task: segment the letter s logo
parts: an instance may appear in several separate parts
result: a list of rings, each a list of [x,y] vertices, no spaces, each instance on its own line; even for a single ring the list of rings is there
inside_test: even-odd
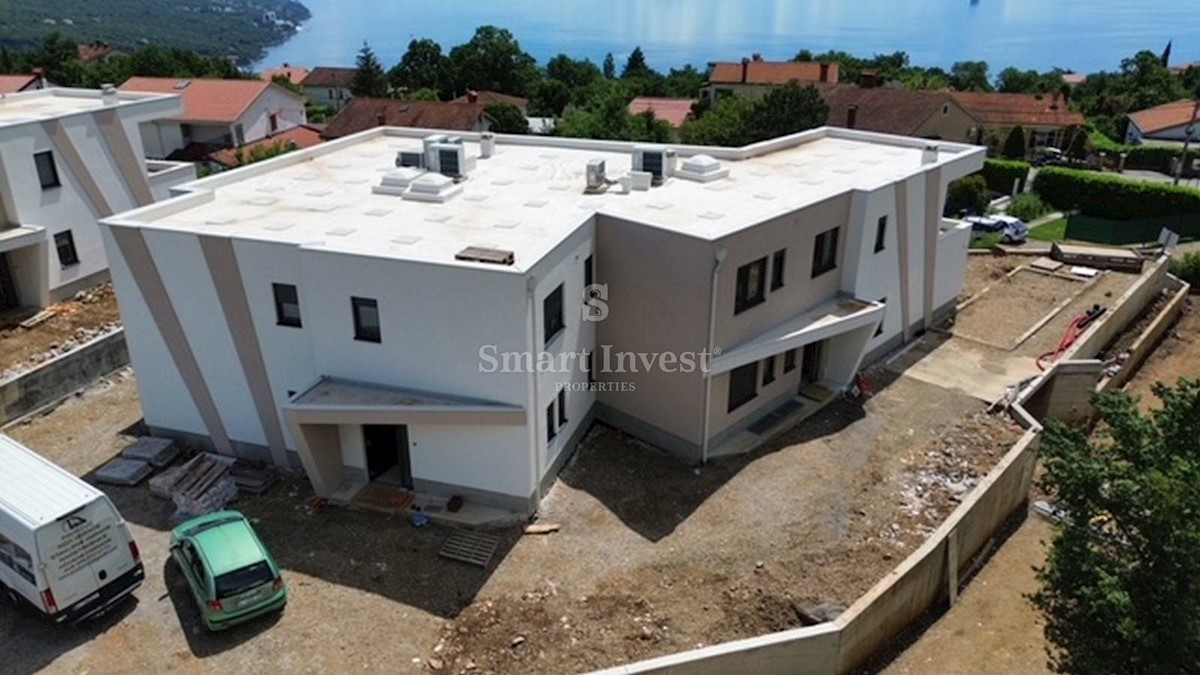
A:
[[[590,322],[597,322],[605,320],[609,313],[609,308],[607,303],[608,295],[608,288],[607,284],[591,284],[584,289],[585,297],[583,311],[583,320]]]

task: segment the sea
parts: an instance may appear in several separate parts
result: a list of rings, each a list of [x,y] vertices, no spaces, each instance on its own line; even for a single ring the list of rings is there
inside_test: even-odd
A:
[[[857,55],[906,51],[915,65],[949,67],[956,61],[981,60],[989,63],[993,75],[1006,66],[1042,70],[1056,67],[1083,73],[1119,69],[1121,60],[1145,48],[1159,54],[1171,42],[1171,65],[1200,60],[1200,3],[1179,0],[302,0],[314,15],[290,41],[270,49],[257,68],[274,67],[286,62],[296,65],[351,65],[365,40],[388,67],[400,60],[412,39],[432,38],[446,49],[469,40],[477,26],[490,24],[508,29],[541,64],[560,52],[600,63],[607,53],[614,53],[618,69],[629,52],[640,45],[652,67],[662,71],[689,63],[701,69],[710,61],[739,60],[757,52],[768,59],[790,59],[800,50],[842,50]]]

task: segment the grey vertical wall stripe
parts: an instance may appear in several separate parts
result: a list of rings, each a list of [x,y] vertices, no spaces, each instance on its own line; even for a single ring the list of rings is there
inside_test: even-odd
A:
[[[902,331],[903,342],[907,343],[911,337],[911,306],[910,291],[911,267],[913,263],[911,256],[911,248],[909,238],[909,219],[908,215],[909,201],[909,194],[912,184],[912,178],[896,184],[894,191],[896,205],[898,249],[899,261]]]
[[[92,205],[97,216],[101,218],[113,215],[114,211],[90,172],[83,159],[60,120],[53,119],[44,121],[40,124],[48,136],[58,156],[64,160],[75,179],[79,182]]]
[[[231,239],[208,236],[200,236],[199,241],[213,282],[266,438],[273,458],[278,466],[286,468],[288,464],[286,444],[258,338]]]
[[[234,454],[231,443],[216,406],[161,277],[140,230],[124,227],[110,227],[111,232],[123,258],[151,314],[218,452],[228,455]],[[142,377],[153,377],[154,373],[138,373]]]
[[[927,171],[925,189],[925,208],[926,220],[924,230],[925,251],[924,268],[924,288],[923,311],[924,325],[926,330],[932,329],[934,294],[937,264],[937,250],[942,214],[940,200],[941,167]]]
[[[113,109],[103,109],[95,114],[103,140],[119,167],[125,184],[134,197],[134,201],[140,206],[149,205],[155,201],[149,184],[144,161],[138,156],[118,114]]]

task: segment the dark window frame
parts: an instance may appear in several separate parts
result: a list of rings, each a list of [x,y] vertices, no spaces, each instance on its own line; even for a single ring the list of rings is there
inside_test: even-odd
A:
[[[597,382],[595,370],[595,353],[590,351],[585,353],[586,364],[587,382],[589,385],[594,384]]]
[[[888,215],[884,215],[878,218],[874,248],[874,252],[877,253],[884,251],[886,247],[886,236],[888,220]]]
[[[583,300],[586,305],[589,298],[589,293],[594,282],[594,256],[588,255],[584,261],[584,274],[583,272],[584,286]]]
[[[561,428],[567,424],[568,420],[566,414],[566,389],[564,388],[559,390],[557,398],[558,412],[557,418],[559,428]]]
[[[547,443],[553,441],[557,434],[557,430],[555,426],[555,401],[551,401],[547,407],[546,412],[547,434]]]
[[[381,318],[377,300],[370,298],[351,296],[354,331],[354,340],[359,341],[377,343],[381,343]],[[363,323],[362,309],[374,309],[376,322],[373,328]]]
[[[64,269],[79,264],[80,262],[74,240],[72,230],[68,229],[55,234],[54,237],[54,243],[61,267]],[[64,249],[67,254],[64,256]]]
[[[873,336],[873,337],[879,337],[884,331],[884,325],[886,321],[886,311],[887,297],[885,296],[879,300],[880,303],[885,305],[885,312],[884,316],[881,320]]]
[[[795,370],[797,365],[797,349],[791,349],[784,353],[783,366],[783,374],[786,375]]]
[[[555,338],[565,330],[565,325],[563,301],[564,284],[560,284],[543,299],[543,322],[544,344],[548,346]]]
[[[761,304],[766,301],[767,263],[769,259],[765,256],[737,268],[734,315],[739,314]],[[752,279],[751,273],[755,275]]]
[[[771,270],[771,282],[770,287],[771,291],[777,291],[785,285],[784,275],[786,267],[786,249],[779,249],[772,255]]]
[[[776,379],[775,373],[776,357],[772,355],[763,360],[762,379],[762,386],[765,387],[773,383]]]
[[[729,386],[727,412],[731,413],[745,405],[758,396],[758,370],[759,362],[756,361],[733,369],[729,374]],[[741,391],[740,385],[745,386],[746,384],[750,385],[747,391]]]
[[[61,187],[61,181],[53,151],[48,150],[46,151],[38,152],[34,154],[35,165],[42,191]],[[46,160],[46,164],[41,160]]]
[[[811,277],[815,279],[837,268],[837,254],[839,242],[840,227],[835,227],[818,234],[814,239],[812,271]]]
[[[297,285],[273,282],[272,287],[276,316],[276,325],[288,327],[301,328],[303,324]],[[295,305],[295,317],[288,316],[284,309],[285,305]],[[291,298],[283,297],[283,293],[291,293]]]

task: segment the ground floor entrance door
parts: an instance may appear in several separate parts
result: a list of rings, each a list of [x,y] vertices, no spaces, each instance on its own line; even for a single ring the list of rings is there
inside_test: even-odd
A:
[[[0,252],[0,310],[15,308],[19,305],[19,301],[8,265],[7,254]]]
[[[820,370],[823,347],[823,340],[803,346],[803,350],[801,368],[801,386],[815,383],[820,380]]]
[[[405,425],[362,425],[367,472],[370,480],[411,489],[413,487],[407,428]]]

